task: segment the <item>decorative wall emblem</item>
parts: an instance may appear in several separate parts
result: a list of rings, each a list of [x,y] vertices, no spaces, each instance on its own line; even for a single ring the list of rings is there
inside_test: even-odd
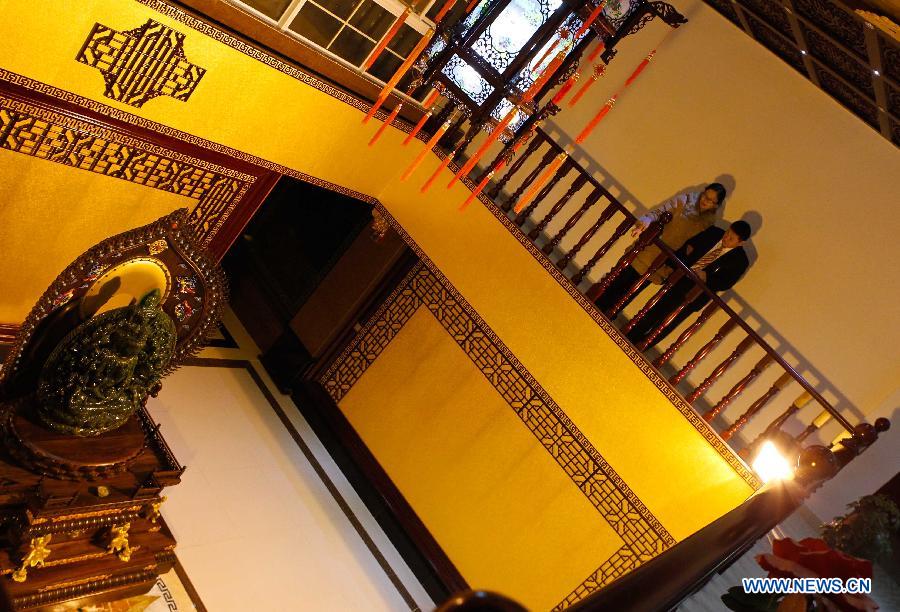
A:
[[[105,96],[139,108],[146,102],[158,96],[164,95],[186,102],[205,73],[205,69],[193,64],[186,59],[183,47],[184,35],[149,18],[146,24],[132,30],[118,31],[98,23],[93,28],[76,58],[80,62],[98,69],[103,75],[106,85]]]

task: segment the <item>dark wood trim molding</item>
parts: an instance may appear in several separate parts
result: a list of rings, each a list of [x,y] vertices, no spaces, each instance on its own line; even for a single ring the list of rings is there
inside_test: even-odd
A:
[[[381,84],[365,77],[327,55],[314,46],[279,30],[269,23],[248,12],[221,0],[165,0],[209,24],[221,29],[238,38],[341,88],[354,95],[370,101],[375,100],[382,88]],[[399,115],[415,124],[424,114],[417,105],[405,104]],[[387,108],[393,108],[401,98],[391,95],[386,103]]]
[[[368,506],[373,500],[365,495],[365,488],[372,488],[378,495],[377,505],[383,506],[403,529],[404,534],[423,558],[431,575],[431,581],[421,574],[422,567],[407,555],[410,549],[397,540],[397,531],[383,521],[385,517],[377,508],[369,507],[373,514],[411,565],[431,597],[436,601],[442,601],[455,592],[470,589],[468,583],[446,554],[332,399],[317,381],[305,380],[295,384],[293,391],[294,400],[301,412],[334,456],[334,444],[328,444],[329,439],[337,441],[369,486],[362,489],[352,474],[347,474],[346,461],[341,467]],[[340,466],[342,462],[339,457],[334,457]]]

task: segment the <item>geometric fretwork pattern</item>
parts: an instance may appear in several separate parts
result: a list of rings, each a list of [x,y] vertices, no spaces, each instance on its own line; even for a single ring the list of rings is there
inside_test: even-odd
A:
[[[427,308],[562,469],[621,539],[624,545],[560,604],[566,606],[657,555],[674,544],[675,540],[546,392],[471,307],[439,272],[419,262],[398,286],[321,378],[321,382],[335,402],[339,402],[420,307]]]
[[[175,152],[106,128],[5,96],[0,96],[0,148],[111,177],[198,200],[190,219],[196,237],[204,245],[209,243],[218,229],[255,179],[251,176]]]
[[[165,95],[184,102],[188,99],[205,73],[205,69],[188,62],[185,57],[183,43],[185,35],[150,19],[147,23],[137,28],[121,32],[100,24],[96,23],[75,59],[80,62],[98,69],[103,75],[106,85],[104,96],[137,107],[158,96]]]

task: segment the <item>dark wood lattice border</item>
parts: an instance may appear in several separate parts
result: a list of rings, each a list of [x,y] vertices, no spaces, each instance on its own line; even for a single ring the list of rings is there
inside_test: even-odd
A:
[[[597,586],[656,556],[674,544],[675,540],[557,404],[441,273],[420,262],[406,277],[319,380],[337,403],[344,396],[420,307],[425,307],[431,312],[572,481],[594,506],[624,543],[613,563],[605,562],[587,581]],[[575,592],[580,597],[592,590],[582,584]]]

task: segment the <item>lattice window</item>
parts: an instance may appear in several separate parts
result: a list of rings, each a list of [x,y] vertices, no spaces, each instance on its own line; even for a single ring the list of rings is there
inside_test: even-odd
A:
[[[447,76],[467,95],[480,106],[495,89],[479,74],[477,70],[457,55],[453,56],[442,69],[442,73]]]
[[[234,4],[250,9],[283,31],[321,48],[361,73],[363,65],[379,41],[406,7],[398,0],[229,0]],[[427,0],[416,5],[388,46],[365,72],[383,82],[389,79],[428,29],[434,25],[431,19],[444,3],[440,0]],[[411,76],[407,75],[396,88],[403,91]]]
[[[512,0],[494,20],[472,46],[473,51],[490,63],[501,75],[523,47],[534,34],[562,4],[562,0]]]

